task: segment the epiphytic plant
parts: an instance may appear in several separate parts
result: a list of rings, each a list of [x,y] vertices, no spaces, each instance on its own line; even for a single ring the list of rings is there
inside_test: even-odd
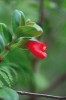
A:
[[[12,85],[14,80],[12,76],[12,73],[15,73],[15,69],[13,67],[9,67],[12,66],[11,63],[7,63],[6,59],[5,58],[10,51],[11,50],[17,48],[23,48],[21,49],[25,50],[25,48],[30,50],[36,57],[41,58],[46,58],[47,56],[47,54],[45,52],[47,48],[45,43],[37,41],[36,38],[36,37],[40,36],[43,32],[42,28],[36,24],[36,23],[29,20],[27,20],[26,22],[25,17],[22,11],[16,10],[12,13],[12,26],[13,30],[11,33],[10,31],[7,26],[8,25],[3,24],[5,23],[0,23],[0,97],[4,99],[5,100],[18,100],[19,96],[18,95],[14,90],[10,89],[11,85]],[[35,37],[35,41],[34,39]]]
[[[44,42],[38,42],[40,41],[36,40],[36,37],[40,36],[43,32],[42,28],[36,24],[36,23],[29,20],[26,21],[23,12],[19,11],[20,10],[15,10],[12,15],[12,26],[13,30],[11,33],[8,28],[4,23],[0,23],[0,100],[19,100],[19,95],[17,94],[24,95],[34,96],[43,97],[57,99],[66,99],[66,97],[58,96],[49,95],[45,94],[33,93],[29,92],[17,91],[17,92],[12,89],[11,88],[12,84],[13,86],[14,80],[15,80],[17,75],[17,70],[20,74],[20,75],[22,79],[21,73],[20,73],[22,69],[20,66],[20,62],[19,61],[19,66],[16,64],[18,60],[17,58],[18,54],[17,51],[15,52],[16,54],[13,53],[14,56],[13,56],[15,60],[15,65],[12,61],[12,63],[7,60],[7,56],[11,50],[15,50],[13,49],[18,48],[24,49],[22,50],[28,49],[37,57],[43,59],[47,57],[46,51],[47,49],[46,43]],[[20,54],[22,57],[21,53]],[[11,60],[13,61],[12,58]],[[20,67],[20,71],[19,69]],[[14,76],[16,77],[13,77]]]

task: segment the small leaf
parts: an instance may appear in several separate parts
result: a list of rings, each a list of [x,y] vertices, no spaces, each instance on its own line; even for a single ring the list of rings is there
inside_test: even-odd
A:
[[[26,49],[27,49],[27,46],[26,48],[25,43],[31,39],[32,38],[20,38],[18,44],[19,42],[19,48]]]
[[[16,93],[17,92],[7,87],[3,87],[1,88],[0,89],[0,98],[3,98],[5,100],[19,100],[19,95]]]
[[[4,23],[0,23],[0,36],[1,34],[6,44],[12,41],[12,35],[5,24]]]
[[[15,32],[18,26],[22,26],[25,25],[25,17],[23,12],[18,10],[15,10],[12,15],[12,23],[13,31]]]
[[[18,47],[23,49],[27,49],[27,46],[26,48],[25,43],[31,39],[32,38],[22,38],[22,37],[18,39],[17,43],[13,44],[11,47],[12,49]]]
[[[21,37],[35,37],[40,36],[43,32],[42,28],[39,26],[35,24],[36,25],[30,26],[22,26],[18,27],[16,31],[16,35],[18,38]]]
[[[0,88],[4,86],[2,85],[4,85],[2,81],[0,79]]]
[[[13,83],[13,78],[10,71],[8,67],[4,66],[0,68],[0,70],[5,73],[6,73],[6,74],[8,77],[11,83]]]
[[[11,84],[9,79],[7,75],[7,74],[2,71],[0,71],[0,77],[2,77],[2,80],[6,82],[7,85],[11,87]],[[3,81],[3,83],[4,83],[4,82]]]
[[[17,71],[13,68],[11,68],[11,73],[13,77],[14,75],[13,80],[16,80],[12,82],[15,83],[17,81],[18,77]]]
[[[5,45],[5,43],[3,38],[0,34],[0,52],[4,49]]]

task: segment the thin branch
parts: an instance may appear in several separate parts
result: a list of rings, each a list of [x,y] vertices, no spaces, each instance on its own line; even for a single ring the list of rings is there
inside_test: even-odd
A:
[[[17,93],[21,95],[25,95],[37,97],[43,97],[47,98],[60,99],[66,99],[66,96],[57,96],[45,94],[35,93],[29,92],[17,91]]]
[[[42,26],[44,23],[44,0],[39,0],[39,20],[38,24]]]

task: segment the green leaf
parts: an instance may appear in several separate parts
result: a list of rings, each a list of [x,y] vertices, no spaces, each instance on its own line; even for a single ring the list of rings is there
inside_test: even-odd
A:
[[[29,18],[26,22],[26,25],[28,25],[32,26],[36,24],[36,23],[29,20]]]
[[[7,85],[11,87],[11,84],[7,74],[5,72],[1,71],[0,72],[0,78],[4,84],[4,80],[5,81]]]
[[[8,77],[11,83],[13,83],[13,78],[10,71],[8,67],[10,66],[6,67],[8,66],[4,66],[0,68],[0,71],[4,72],[4,74],[5,72]],[[6,80],[6,79],[5,78],[5,80]]]
[[[4,86],[2,85],[4,85],[2,81],[0,79],[0,88]]]
[[[42,28],[39,26],[35,24],[36,25],[30,26],[22,26],[18,27],[16,31],[16,35],[18,38],[21,37],[35,37],[40,36],[43,32]]]
[[[15,65],[7,60],[8,61],[0,63],[0,82],[1,80],[0,85],[1,88],[1,83],[2,83],[6,86],[12,87],[11,86],[16,82],[18,76],[17,73],[16,69],[12,67],[17,65],[15,63]],[[7,58],[6,57],[6,59],[7,59]]]
[[[31,39],[32,38],[22,38],[22,37],[18,39],[16,43],[11,46],[12,49],[18,47],[23,49],[27,49],[25,45],[25,43]]]
[[[32,73],[32,69],[31,65],[32,63],[31,62],[31,58],[29,54],[28,50],[23,50],[20,48],[15,48],[17,49],[12,49],[11,51],[7,56],[8,59],[10,63],[7,65],[9,65],[11,69],[10,70],[13,68],[15,72],[16,70],[16,74],[14,71],[12,74],[14,81],[13,81],[14,83],[16,79],[17,84],[21,84],[19,85],[26,87],[24,86],[28,86],[31,78]],[[26,62],[26,63],[25,64],[25,62]],[[11,70],[11,72],[12,72],[12,71]]]
[[[5,100],[19,100],[19,95],[16,93],[17,92],[7,87],[3,87],[1,88],[0,89],[0,98],[3,98]]]
[[[18,10],[15,10],[12,15],[12,23],[13,31],[15,32],[18,26],[22,26],[25,25],[25,17],[23,12]]]
[[[7,44],[12,41],[12,35],[5,24],[4,23],[0,23],[0,36],[1,34],[5,42],[5,44]]]
[[[0,52],[4,49],[5,45],[5,43],[2,36],[0,34]]]

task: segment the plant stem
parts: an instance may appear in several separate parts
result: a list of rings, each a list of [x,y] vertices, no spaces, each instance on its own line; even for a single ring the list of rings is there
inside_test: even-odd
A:
[[[17,91],[17,93],[21,95],[25,95],[37,97],[43,97],[47,98],[60,99],[66,99],[66,96],[57,96],[45,94],[36,93],[28,92],[21,91]]]

